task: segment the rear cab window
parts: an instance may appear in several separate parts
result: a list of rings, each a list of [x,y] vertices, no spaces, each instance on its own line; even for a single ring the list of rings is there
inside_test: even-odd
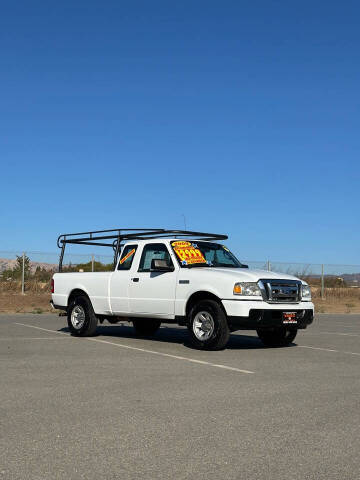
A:
[[[118,264],[118,270],[130,270],[138,245],[134,244],[132,245],[126,245],[123,250]]]

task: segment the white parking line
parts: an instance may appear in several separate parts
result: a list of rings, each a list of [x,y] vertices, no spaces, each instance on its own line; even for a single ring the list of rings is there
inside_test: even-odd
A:
[[[333,332],[321,332],[319,333],[332,335],[349,336],[358,336],[356,337],[360,336],[360,334],[347,333]]]
[[[318,350],[330,352],[339,352],[339,351],[334,349],[330,349],[318,347],[314,347],[301,345],[297,345],[298,348],[304,348]]]
[[[353,352],[343,351],[332,349],[317,347],[308,346],[302,345],[297,345],[298,348],[305,348],[309,349],[325,351],[330,352],[348,354],[353,355],[360,356],[360,353]]]
[[[351,328],[359,326],[358,324],[353,324],[349,325],[337,323],[338,324],[332,324],[332,326],[337,326],[345,328]]]
[[[214,367],[246,374],[254,374],[255,372],[219,364],[213,364],[213,363],[195,359],[165,353],[131,346],[109,341],[91,337],[82,337],[82,339],[89,341],[100,343],[107,344],[121,348],[123,348],[161,356],[172,358],[198,364]],[[46,332],[55,333],[68,336],[70,335],[64,332],[60,332],[36,326],[25,324],[15,322],[16,325],[20,325],[26,327],[41,330]],[[72,338],[77,338],[75,337],[69,337]]]
[[[19,340],[64,340],[68,338],[66,337],[2,337],[1,339],[0,337],[0,341]]]

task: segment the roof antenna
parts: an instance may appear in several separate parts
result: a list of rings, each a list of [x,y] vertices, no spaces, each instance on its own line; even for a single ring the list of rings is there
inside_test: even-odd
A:
[[[184,228],[186,231],[186,219],[185,214],[182,214],[184,221]]]

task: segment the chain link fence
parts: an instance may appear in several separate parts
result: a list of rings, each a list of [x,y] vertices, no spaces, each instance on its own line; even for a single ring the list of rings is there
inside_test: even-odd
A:
[[[23,293],[27,290],[38,291],[49,291],[52,274],[58,271],[59,253],[30,251],[26,252],[18,252],[0,251],[0,290],[22,291]],[[313,288],[313,292],[323,298],[327,289],[351,289],[360,294],[356,289],[360,288],[360,265],[322,264],[287,262],[278,262],[270,260],[251,261],[241,260],[252,269],[257,269],[293,275],[307,281]],[[63,264],[63,271],[73,272],[77,271],[84,272],[111,271],[113,267],[113,254],[97,254],[90,252],[88,253],[65,254]]]
[[[320,298],[324,299],[325,297],[340,298],[346,296],[360,300],[360,265],[328,264],[303,263],[295,262],[279,262],[269,260],[265,261],[251,261],[245,262],[252,268],[287,274],[295,276],[305,281],[311,285],[313,298]]]
[[[7,291],[20,292],[30,291],[39,293],[43,292],[50,291],[50,287],[52,275],[58,271],[59,253],[49,252],[38,252],[34,251],[18,252],[0,251],[0,291]],[[111,270],[113,269],[113,256],[104,254],[95,254],[91,253],[68,254],[64,257],[63,266],[63,272],[92,272]]]

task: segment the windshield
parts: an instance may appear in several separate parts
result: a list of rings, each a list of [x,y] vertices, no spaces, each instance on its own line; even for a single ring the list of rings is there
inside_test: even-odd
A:
[[[181,267],[189,268],[192,267],[205,267],[240,268],[245,268],[245,265],[242,265],[230,251],[228,248],[222,245],[215,243],[200,241],[195,241],[191,242],[185,241],[172,241],[171,245],[176,255]]]

